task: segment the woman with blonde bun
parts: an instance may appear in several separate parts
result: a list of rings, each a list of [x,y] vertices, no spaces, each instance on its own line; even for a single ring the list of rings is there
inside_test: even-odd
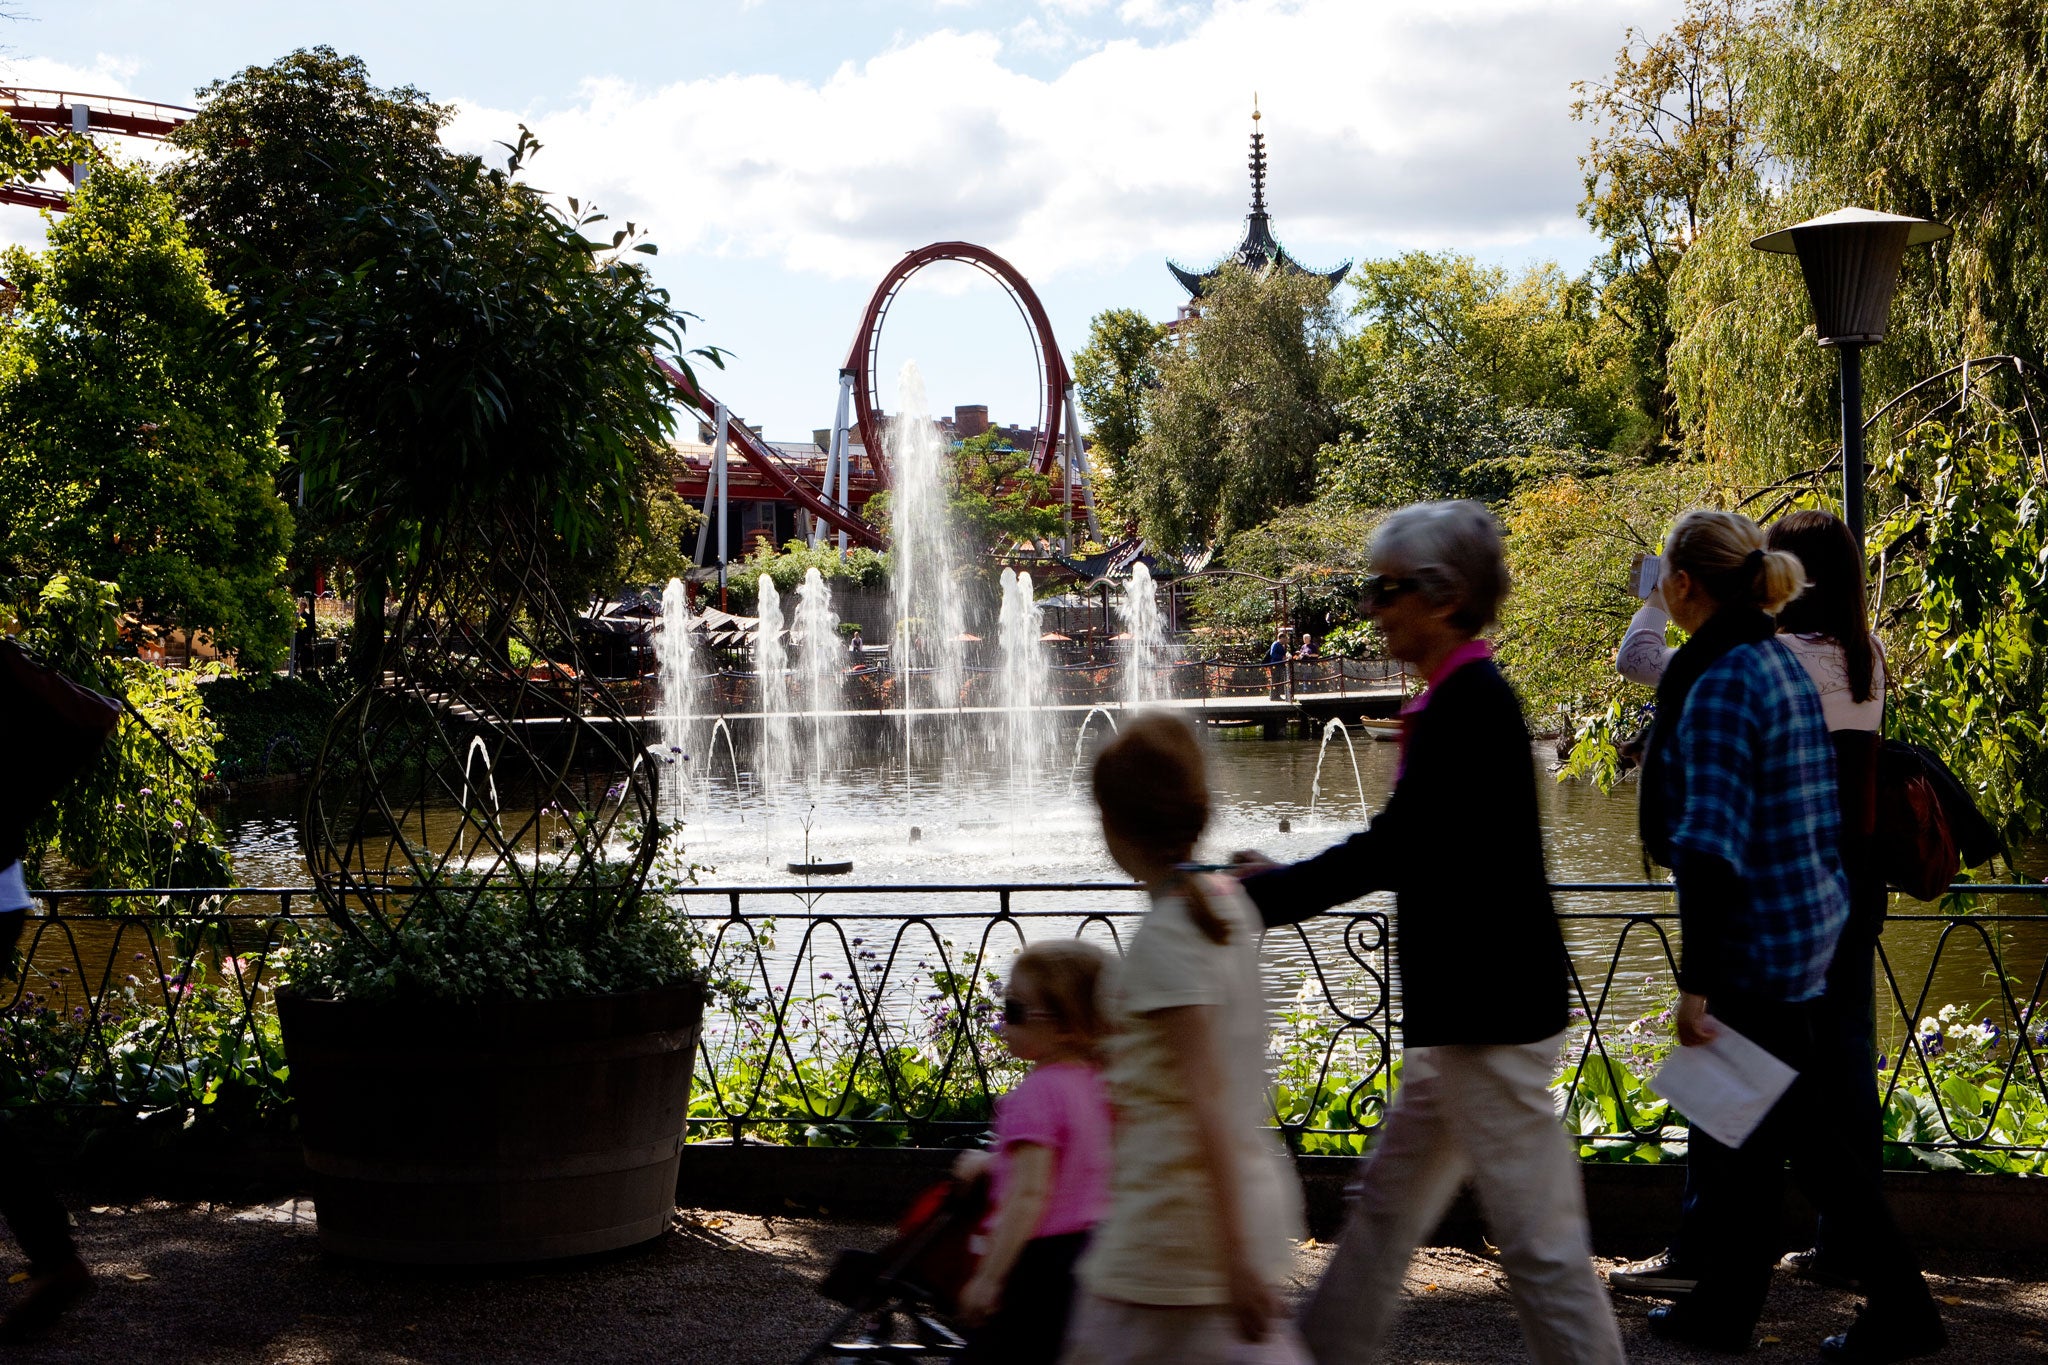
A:
[[[1835,757],[1819,693],[1795,654],[1777,636],[1776,613],[1807,586],[1799,558],[1767,547],[1762,530],[1745,516],[1697,509],[1679,518],[1665,545],[1664,598],[1673,618],[1690,637],[1663,672],[1641,780],[1641,833],[1647,854],[1674,871],[1681,928],[1679,1044],[1702,1047],[1730,1028],[1785,1061],[1798,1074],[1788,1090],[1739,1149],[1727,1147],[1696,1126],[1689,1137],[1693,1200],[1685,1255],[1699,1278],[1691,1296],[1650,1314],[1652,1333],[1714,1349],[1740,1351],[1750,1348],[1776,1256],[1786,1162],[1798,1143],[1838,1151],[1855,1142],[1855,1077],[1870,1061],[1825,1027],[1819,1013],[1830,964],[1851,908],[1840,848]],[[1864,1362],[1903,1360],[1940,1350],[1946,1335],[1913,1258],[1887,1211],[1879,1184],[1863,1162],[1798,1162],[1795,1177],[1852,1259],[1868,1303],[1849,1331],[1822,1343],[1822,1359]]]

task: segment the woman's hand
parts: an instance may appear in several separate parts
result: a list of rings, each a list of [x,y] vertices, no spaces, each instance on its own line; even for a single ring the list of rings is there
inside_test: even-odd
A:
[[[1257,1344],[1265,1339],[1270,1324],[1282,1315],[1282,1306],[1276,1292],[1244,1255],[1240,1253],[1229,1256],[1228,1273],[1229,1302],[1241,1339]]]
[[[1707,1012],[1708,1002],[1706,996],[1683,992],[1675,1017],[1676,1034],[1682,1046],[1699,1046],[1710,1042],[1720,1035],[1720,1027]]]
[[[1280,866],[1261,852],[1246,850],[1241,850],[1232,854],[1228,869],[1229,875],[1241,879]]]
[[[1001,1280],[983,1270],[976,1273],[961,1290],[957,1306],[957,1317],[968,1327],[979,1326],[993,1316],[1000,1305],[1003,1285]]]
[[[992,1159],[987,1151],[979,1149],[968,1149],[959,1153],[951,1167],[951,1173],[954,1178],[963,1182],[972,1182],[987,1174]]]

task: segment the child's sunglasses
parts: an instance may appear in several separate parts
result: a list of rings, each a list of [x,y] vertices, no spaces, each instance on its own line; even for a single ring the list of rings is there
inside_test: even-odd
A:
[[[1034,1016],[1043,1012],[1035,1010],[1022,999],[1006,996],[1003,1001],[1002,1010],[1002,1021],[1007,1026],[1020,1026],[1028,1024]]]

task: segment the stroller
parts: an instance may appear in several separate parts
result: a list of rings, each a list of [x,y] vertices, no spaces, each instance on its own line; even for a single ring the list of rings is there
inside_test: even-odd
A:
[[[972,1273],[976,1259],[968,1244],[987,1210],[987,1182],[947,1179],[922,1192],[899,1221],[897,1237],[878,1252],[843,1250],[818,1292],[847,1309],[801,1358],[798,1365],[837,1365],[841,1362],[870,1361],[904,1363],[944,1360],[962,1354],[967,1341],[944,1320]]]

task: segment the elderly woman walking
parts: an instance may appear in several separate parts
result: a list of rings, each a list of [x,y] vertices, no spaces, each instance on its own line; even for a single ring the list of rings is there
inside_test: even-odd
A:
[[[1613,1312],[1591,1264],[1582,1188],[1572,1145],[1558,1122],[1549,1087],[1567,1024],[1568,962],[1546,882],[1531,739],[1517,696],[1498,671],[1481,636],[1509,587],[1498,522],[1478,503],[1421,503],[1393,513],[1378,529],[1371,550],[1370,611],[1392,654],[1428,683],[1403,711],[1401,770],[1387,805],[1367,830],[1305,862],[1276,868],[1249,854],[1245,885],[1268,925],[1291,923],[1372,891],[1394,889],[1405,1051],[1399,1094],[1358,1181],[1357,1197],[1338,1250],[1302,1317],[1303,1336],[1321,1365],[1377,1360],[1398,1303],[1405,1265],[1466,1183],[1473,1184],[1533,1355],[1547,1365],[1602,1365],[1624,1359]]]
[[[1794,554],[1769,548],[1755,523],[1732,512],[1694,510],[1679,518],[1666,543],[1664,597],[1672,617],[1690,636],[1663,672],[1641,780],[1641,833],[1647,853],[1674,871],[1682,937],[1676,1026],[1681,1046],[1702,1046],[1730,1027],[1778,1057],[1798,1073],[1790,1088],[1739,1149],[1727,1147],[1696,1126],[1692,1132],[1685,1256],[1699,1283],[1688,1299],[1649,1315],[1656,1334],[1720,1350],[1748,1350],[1766,1296],[1780,1222],[1785,1166],[1797,1143],[1825,1152],[1854,1151],[1866,1138],[1871,1058],[1855,1031],[1830,1026],[1822,994],[1851,905],[1842,859],[1835,755],[1821,696],[1772,616],[1807,585],[1802,563]],[[1937,1351],[1946,1340],[1938,1312],[1885,1206],[1874,1162],[1852,1159],[1795,1162],[1794,1172],[1869,1300],[1853,1328],[1822,1343],[1823,1359],[1869,1362],[1902,1360]]]

